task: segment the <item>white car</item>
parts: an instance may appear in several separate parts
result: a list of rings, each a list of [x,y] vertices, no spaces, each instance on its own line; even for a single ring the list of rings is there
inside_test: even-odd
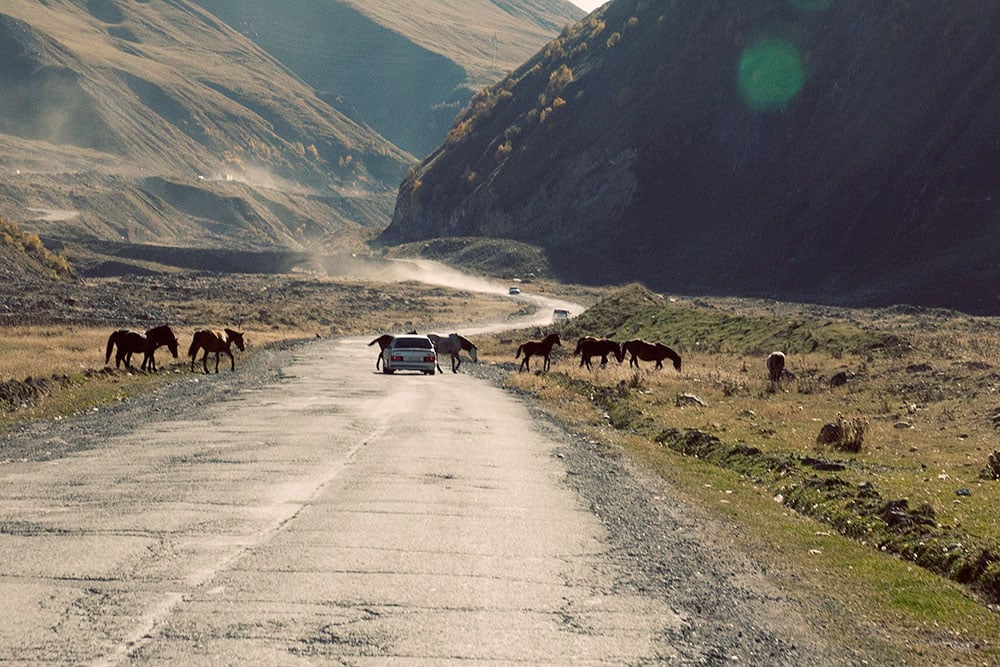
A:
[[[435,374],[437,361],[436,353],[429,336],[407,334],[395,336],[391,342],[382,352],[382,371],[387,374],[391,374],[398,370],[407,370],[418,371],[431,375]]]
[[[521,291],[519,287],[515,286],[510,286],[508,292],[509,295],[517,295],[521,294]]]

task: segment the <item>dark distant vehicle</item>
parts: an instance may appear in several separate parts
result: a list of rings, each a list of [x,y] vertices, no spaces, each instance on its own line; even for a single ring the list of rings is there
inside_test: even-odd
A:
[[[569,319],[569,311],[564,309],[555,309],[553,312],[553,321],[557,323],[559,322],[563,322]]]
[[[420,335],[398,335],[393,338],[391,342],[382,352],[382,371],[387,374],[391,374],[398,370],[405,370],[418,371],[430,375],[436,373],[437,357],[432,342],[429,337]]]
[[[521,292],[520,288],[516,286],[511,286],[508,291],[509,295],[519,295]]]

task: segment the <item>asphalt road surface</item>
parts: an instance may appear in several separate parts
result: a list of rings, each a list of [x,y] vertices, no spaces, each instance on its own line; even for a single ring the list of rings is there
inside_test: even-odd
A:
[[[0,464],[0,663],[25,665],[440,664],[859,664],[846,649],[829,649],[803,621],[797,604],[771,589],[753,562],[725,542],[726,531],[681,505],[662,484],[629,467],[607,447],[563,432],[536,413],[529,403],[467,372],[431,376],[377,373],[367,340],[324,340],[259,355],[254,363],[211,376],[196,375],[148,397],[73,419],[28,426],[3,441],[6,452],[33,447],[37,455]],[[63,452],[46,459],[46,446]]]

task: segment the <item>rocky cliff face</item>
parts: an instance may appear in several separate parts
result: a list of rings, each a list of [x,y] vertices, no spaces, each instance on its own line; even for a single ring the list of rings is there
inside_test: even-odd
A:
[[[853,304],[914,303],[988,313],[1000,312],[1000,264],[992,256],[1000,231],[1000,130],[995,111],[1000,108],[1000,5],[984,2],[956,3],[772,0],[758,2],[617,0],[571,28],[504,81],[477,96],[457,120],[444,144],[410,173],[400,189],[393,221],[380,238],[387,243],[440,236],[477,235],[511,238],[542,246],[564,279],[588,282],[642,281],[661,291],[732,294]]]

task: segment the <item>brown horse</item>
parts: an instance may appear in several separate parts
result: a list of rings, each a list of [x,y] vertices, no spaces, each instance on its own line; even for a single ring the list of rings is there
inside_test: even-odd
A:
[[[581,356],[580,367],[586,366],[588,369],[592,369],[591,358],[595,356],[601,356],[601,367],[606,366],[608,361],[608,355],[612,353],[620,364],[624,359],[624,353],[619,343],[610,339],[587,336],[579,339],[575,350],[573,354]]]
[[[781,379],[785,364],[786,355],[782,352],[778,351],[774,351],[766,358],[766,364],[771,382],[779,382]]]
[[[245,351],[245,345],[243,333],[226,328],[224,332],[215,330],[199,330],[194,332],[193,339],[188,351],[188,355],[191,359],[191,371],[193,372],[196,359],[199,349],[204,350],[203,362],[204,372],[208,374],[207,357],[210,352],[215,352],[215,372],[218,373],[220,354],[225,353],[231,358],[231,370],[235,371],[235,358],[231,350],[231,345],[235,344],[241,351]]]
[[[376,370],[378,370],[380,366],[382,358],[382,352],[393,340],[394,336],[390,334],[383,334],[371,341],[368,345],[368,347],[377,343],[379,346],[379,354],[376,363]]]
[[[681,357],[672,349],[660,343],[649,343],[638,339],[625,342],[622,346],[624,353],[630,354],[629,365],[639,367],[638,360],[649,361],[656,361],[655,369],[663,369],[663,360],[667,358],[671,359],[674,367],[677,371],[681,371]]]
[[[382,352],[392,341],[395,335],[387,334],[382,334],[370,342],[368,347],[377,343],[379,346],[379,355],[376,362],[376,370],[378,370],[382,361]],[[417,334],[417,330],[412,330],[407,333],[413,336]]]
[[[523,352],[524,356],[519,370],[530,370],[529,360],[531,356],[539,355],[544,357],[543,370],[548,370],[550,366],[550,356],[553,345],[562,345],[558,333],[551,333],[546,336],[540,341],[531,340],[520,345],[517,349],[515,356],[516,360]]]
[[[478,362],[478,351],[476,345],[470,340],[456,333],[452,333],[447,336],[440,336],[436,334],[427,334],[431,340],[439,359],[443,355],[450,355],[452,366],[452,372],[456,373],[462,362],[460,355],[460,351],[466,351],[473,362]],[[438,373],[443,372],[438,364]]]
[[[137,332],[124,329],[118,330],[111,334],[107,342],[105,364],[109,363],[112,350],[116,348],[116,368],[120,368],[123,361],[127,369],[131,369],[131,356],[137,352],[143,352],[144,358],[141,366],[142,370],[156,371],[155,352],[160,346],[167,346],[174,358],[178,358],[178,341],[169,325],[162,325],[146,331],[144,335]]]

